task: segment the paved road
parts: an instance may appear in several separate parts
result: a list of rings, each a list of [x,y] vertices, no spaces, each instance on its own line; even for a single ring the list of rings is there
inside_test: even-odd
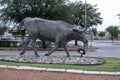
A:
[[[120,58],[120,45],[114,45],[111,43],[98,43],[94,42],[93,45],[94,46],[98,47],[98,49],[94,52],[89,52],[89,50],[86,56],[90,56],[101,57],[111,57]]]
[[[103,43],[99,42],[99,43],[95,41],[91,44],[93,45],[94,46],[98,48],[99,49],[93,50],[87,50],[86,55],[85,56],[100,57],[107,57],[120,58],[120,45],[112,45],[112,43]],[[7,54],[11,55],[15,55],[19,56],[20,51],[0,51],[0,55],[9,55]],[[66,56],[66,55],[65,51],[56,51],[51,55],[55,55]],[[80,56],[80,54],[75,51],[69,51],[70,53],[70,55],[75,55]],[[43,56],[44,54],[48,52],[49,51],[38,51],[39,55]],[[33,51],[26,51],[26,55],[33,55],[34,54]],[[88,43],[90,44],[92,43],[90,43]]]

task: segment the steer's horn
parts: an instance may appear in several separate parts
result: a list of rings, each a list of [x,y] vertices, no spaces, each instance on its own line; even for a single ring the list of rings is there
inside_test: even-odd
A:
[[[76,26],[73,30],[79,31],[82,32],[86,31],[87,27],[87,4],[86,0],[85,1],[85,27],[86,28],[82,29],[81,28],[79,25],[80,22],[78,22],[78,26]]]
[[[77,26],[72,29],[75,31],[85,32],[87,28],[86,27],[83,29],[79,26]]]

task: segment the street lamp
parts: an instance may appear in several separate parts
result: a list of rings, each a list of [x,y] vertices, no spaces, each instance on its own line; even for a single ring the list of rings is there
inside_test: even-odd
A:
[[[85,29],[87,26],[87,7],[86,4],[87,6],[87,1],[85,0]]]

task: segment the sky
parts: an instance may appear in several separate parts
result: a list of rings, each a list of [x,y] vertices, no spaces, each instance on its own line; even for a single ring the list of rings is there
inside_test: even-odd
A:
[[[101,12],[101,16],[99,16],[103,18],[103,22],[102,25],[100,25],[96,26],[98,31],[105,31],[105,29],[109,26],[113,25],[118,26],[120,26],[120,20],[118,16],[116,15],[120,14],[120,0],[86,0],[87,2],[88,3],[92,5],[96,5],[97,3],[97,8],[99,8],[98,12]],[[85,1],[85,0],[77,0],[78,1],[86,2]],[[76,0],[69,0],[73,2]]]

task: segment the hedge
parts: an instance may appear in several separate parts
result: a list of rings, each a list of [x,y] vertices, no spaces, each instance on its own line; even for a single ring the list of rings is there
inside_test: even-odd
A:
[[[17,47],[17,45],[18,41],[8,40],[0,40],[0,47]]]
[[[19,47],[19,45],[17,45],[21,42],[20,41],[12,40],[0,40],[0,47]],[[42,42],[41,41],[37,41],[36,43],[36,47],[42,48]],[[46,42],[46,47],[48,47],[46,48],[51,47],[51,43],[50,42]]]

